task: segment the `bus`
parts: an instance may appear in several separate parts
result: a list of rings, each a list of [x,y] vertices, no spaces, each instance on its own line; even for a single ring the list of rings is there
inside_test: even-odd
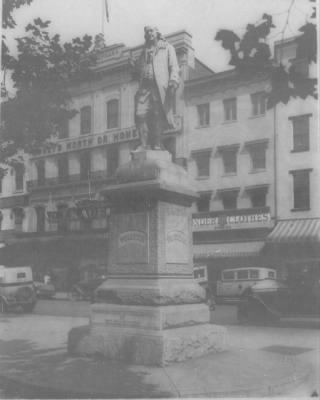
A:
[[[252,286],[258,282],[265,279],[270,279],[274,280],[277,279],[277,274],[275,269],[259,267],[249,267],[247,268],[238,268],[226,269],[221,271],[221,279],[217,281],[217,289],[216,294],[218,299],[229,298],[239,298],[245,289]]]

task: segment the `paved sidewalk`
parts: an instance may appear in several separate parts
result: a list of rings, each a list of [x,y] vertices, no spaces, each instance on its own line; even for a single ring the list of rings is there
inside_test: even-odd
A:
[[[226,397],[271,396],[286,393],[293,387],[307,379],[310,372],[309,366],[294,356],[274,353],[263,349],[245,348],[230,343],[230,347],[227,351],[176,364],[161,368],[128,365],[99,358],[70,357],[66,350],[67,334],[72,327],[84,325],[89,321],[85,318],[54,317],[31,315],[17,315],[9,318],[0,316],[0,384],[7,394],[15,397],[32,398],[131,398],[178,397]]]

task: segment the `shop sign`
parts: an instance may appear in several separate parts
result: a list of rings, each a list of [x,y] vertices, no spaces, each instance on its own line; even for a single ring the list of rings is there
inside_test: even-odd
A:
[[[43,149],[41,155],[48,154],[53,154],[60,153],[68,151],[81,150],[99,146],[104,145],[108,145],[138,139],[138,133],[135,127],[130,128],[102,134],[92,135],[82,138],[80,137],[76,139],[62,140],[55,144],[51,144],[50,148]]]
[[[240,229],[248,228],[271,227],[271,216],[269,208],[265,208],[260,211],[251,210],[242,210],[238,214],[234,212],[230,214],[218,212],[212,212],[205,214],[194,214],[192,219],[193,231],[208,231],[217,230]]]
[[[87,220],[91,220],[99,218],[107,218],[108,214],[108,210],[107,207],[103,207],[101,206],[97,207],[81,206],[76,207],[71,207],[60,210],[54,211],[47,211],[47,218],[50,223],[56,223],[62,220],[66,221]]]

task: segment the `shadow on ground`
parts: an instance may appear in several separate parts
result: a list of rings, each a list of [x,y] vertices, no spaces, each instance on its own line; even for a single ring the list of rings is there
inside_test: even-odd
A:
[[[66,352],[66,348],[39,349],[31,340],[0,340],[0,359],[1,363],[0,382],[2,390],[6,397],[17,398],[40,398],[44,399],[55,398],[103,398],[172,397],[173,393],[169,391],[164,391],[156,384],[148,381],[148,369],[136,371],[134,366],[129,366],[118,362],[114,362],[99,358],[92,358],[70,357]],[[103,369],[104,379],[101,379],[101,370]],[[91,387],[87,387],[88,380]]]

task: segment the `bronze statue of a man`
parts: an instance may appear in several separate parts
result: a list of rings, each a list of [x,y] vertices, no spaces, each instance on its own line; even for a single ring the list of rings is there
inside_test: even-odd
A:
[[[144,30],[145,34],[145,44],[142,52],[135,66],[137,72],[139,77],[139,88],[136,94],[135,101],[135,119],[136,125],[140,138],[142,147],[156,150],[160,150],[161,146],[161,135],[164,130],[174,126],[173,115],[173,102],[176,91],[179,85],[179,68],[174,47],[165,40],[156,27],[145,26]]]

